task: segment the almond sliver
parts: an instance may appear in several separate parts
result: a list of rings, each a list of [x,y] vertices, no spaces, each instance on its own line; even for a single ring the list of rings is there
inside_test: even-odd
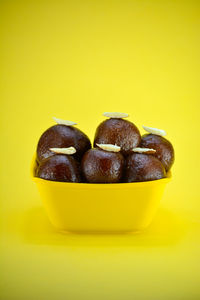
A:
[[[111,152],[119,152],[121,149],[122,148],[116,145],[110,144],[96,144],[98,147],[104,150]]]
[[[156,150],[151,148],[144,148],[136,147],[138,148],[133,148],[132,151],[134,152],[141,153],[152,154],[156,152]]]
[[[61,125],[72,126],[78,124],[72,121],[59,119],[60,118],[53,117],[53,119],[57,124]]]
[[[103,116],[110,118],[126,118],[130,116],[126,113],[116,112],[105,112],[104,111]]]
[[[66,148],[50,148],[51,151],[55,153],[62,154],[72,155],[72,154],[76,153],[76,149],[73,147],[70,147]]]
[[[164,130],[150,127],[146,126],[142,125],[144,126],[142,126],[144,130],[152,134],[158,135],[161,136],[165,136],[166,134],[166,132]]]

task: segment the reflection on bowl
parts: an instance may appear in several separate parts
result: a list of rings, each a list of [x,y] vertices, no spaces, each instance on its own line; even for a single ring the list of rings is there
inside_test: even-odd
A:
[[[127,183],[101,184],[80,183],[58,182],[41,179],[34,176],[36,167],[35,157],[34,155],[31,166],[31,177],[36,184],[48,216],[53,225],[60,230],[74,232],[99,232],[116,233],[140,231],[146,228],[152,221],[157,210],[166,185],[171,179],[171,173],[168,173],[167,178],[151,181]]]

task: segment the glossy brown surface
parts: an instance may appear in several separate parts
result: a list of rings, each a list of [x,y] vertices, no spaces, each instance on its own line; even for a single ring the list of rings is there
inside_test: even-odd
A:
[[[42,162],[39,166],[37,170],[36,176],[40,178],[53,181],[66,182],[81,182],[80,169],[79,163],[71,156],[67,155],[57,154],[53,156],[48,158]]]
[[[142,136],[140,147],[152,148],[156,150],[156,153],[153,155],[155,156],[161,161],[167,171],[169,171],[174,162],[174,150],[172,144],[165,138],[164,137],[152,134],[146,134]]]
[[[82,156],[87,150],[91,148],[91,144],[89,139],[83,132],[76,128],[72,126],[58,125],[54,125],[45,131],[40,138],[37,147],[37,160],[40,162],[49,157],[54,155],[55,153],[51,152],[48,148],[66,148],[72,146],[76,149],[77,152],[73,155],[76,159],[81,160]]]
[[[121,179],[123,174],[124,162],[124,158],[121,153],[111,152],[110,152],[95,148],[96,149],[91,149],[87,151],[83,157],[81,164],[82,170],[83,175],[86,181],[92,183],[115,183],[120,182]]]
[[[113,144],[121,147],[121,152],[125,155],[129,154],[131,149],[138,146],[140,142],[141,138],[140,133],[136,126],[128,120],[112,118],[104,121],[97,127],[94,140],[94,148],[96,145],[96,143],[101,144]]]
[[[133,153],[128,156],[126,160],[126,167],[124,179],[124,182],[129,182],[148,181],[160,179],[165,177],[166,175],[165,169],[161,162],[155,157],[151,155],[147,154],[145,154]]]

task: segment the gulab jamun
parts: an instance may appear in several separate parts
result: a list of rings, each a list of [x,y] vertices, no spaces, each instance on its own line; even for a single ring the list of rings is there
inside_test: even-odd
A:
[[[86,182],[93,183],[116,183],[120,182],[121,179],[123,174],[124,164],[124,159],[123,155],[119,152],[110,152],[102,149],[94,148],[89,150],[84,154],[84,155],[82,159],[81,166],[83,175],[86,181]]]
[[[166,175],[165,169],[161,162],[154,156],[149,154],[135,153],[131,153],[126,159],[126,166],[124,178],[124,182],[137,182],[148,181],[157,180],[165,177]]]
[[[156,150],[155,154],[153,155],[156,157],[161,161],[165,168],[166,172],[169,171],[172,166],[174,162],[174,149],[172,145],[167,139],[162,136],[157,135],[153,134],[146,134],[142,136],[142,137],[140,145],[142,147],[152,148]]]
[[[36,176],[40,178],[53,181],[66,182],[81,182],[80,167],[79,163],[71,156],[62,154],[55,154],[54,152],[54,156],[51,156],[44,160],[42,162],[39,166],[37,170]]]
[[[137,127],[131,122],[122,118],[118,118],[112,117],[112,118],[105,120],[97,127],[94,140],[94,148],[98,142],[98,144],[112,144],[117,145],[121,147],[121,151],[123,155],[127,155],[131,153],[132,148],[134,148],[138,146],[141,140],[141,136],[139,131]]]
[[[55,154],[49,149],[53,147],[62,148],[73,146],[76,150],[76,152],[73,156],[80,161],[83,155],[87,150],[91,148],[91,144],[89,139],[87,135],[85,134],[80,130],[79,129],[72,126],[67,126],[63,124],[58,124],[51,127],[44,132],[40,138],[37,147],[37,159],[39,163],[51,156]]]

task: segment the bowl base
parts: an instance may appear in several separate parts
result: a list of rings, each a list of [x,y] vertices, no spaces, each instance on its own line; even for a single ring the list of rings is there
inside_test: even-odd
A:
[[[71,230],[57,229],[58,232],[62,234],[66,234],[83,235],[132,235],[144,233],[143,232],[147,229],[145,228],[141,229],[125,230],[92,230]]]

